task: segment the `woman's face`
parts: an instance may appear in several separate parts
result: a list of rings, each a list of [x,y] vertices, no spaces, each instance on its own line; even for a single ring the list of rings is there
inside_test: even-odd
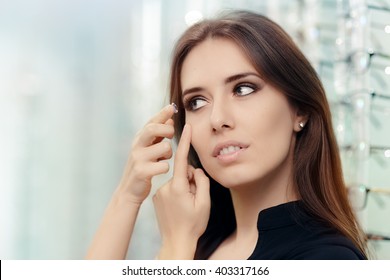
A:
[[[292,153],[295,142],[295,131],[299,130],[299,118],[282,93],[264,81],[238,46],[232,41],[225,39],[207,39],[192,50],[185,59],[182,69],[181,78],[183,92],[182,97],[186,110],[186,122],[192,125],[192,144],[205,170],[217,181],[226,187],[233,188],[240,186],[258,184],[284,174],[288,176],[292,162]]]

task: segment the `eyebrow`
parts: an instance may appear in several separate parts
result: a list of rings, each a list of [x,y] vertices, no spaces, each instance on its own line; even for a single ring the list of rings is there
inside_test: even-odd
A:
[[[261,79],[261,78],[257,73],[253,72],[244,72],[246,73],[241,73],[237,74],[227,77],[224,81],[225,84],[228,84],[246,77],[251,76],[255,76]],[[182,98],[186,95],[190,94],[191,93],[199,92],[204,90],[204,88],[200,87],[195,87],[184,90],[182,93]]]

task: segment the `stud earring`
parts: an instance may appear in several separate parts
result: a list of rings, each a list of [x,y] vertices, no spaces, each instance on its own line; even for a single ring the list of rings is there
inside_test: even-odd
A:
[[[304,122],[299,122],[299,126],[302,130],[303,129],[305,125]]]

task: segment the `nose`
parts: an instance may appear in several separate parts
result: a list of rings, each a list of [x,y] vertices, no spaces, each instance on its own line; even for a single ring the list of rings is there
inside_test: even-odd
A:
[[[214,100],[212,110],[210,116],[210,121],[211,127],[213,132],[219,132],[224,130],[233,128],[234,126],[233,117],[233,113],[230,109],[226,100]]]

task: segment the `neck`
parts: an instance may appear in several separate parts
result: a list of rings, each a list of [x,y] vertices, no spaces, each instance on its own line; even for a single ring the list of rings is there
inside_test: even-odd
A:
[[[270,176],[270,178],[259,181],[246,186],[240,186],[230,189],[230,190],[235,211],[235,215],[237,226],[233,237],[237,240],[243,240],[248,239],[248,236],[258,236],[257,226],[258,214],[264,209],[299,199],[295,189],[292,185],[290,178],[290,168],[283,170],[281,175],[278,171],[278,176]]]

